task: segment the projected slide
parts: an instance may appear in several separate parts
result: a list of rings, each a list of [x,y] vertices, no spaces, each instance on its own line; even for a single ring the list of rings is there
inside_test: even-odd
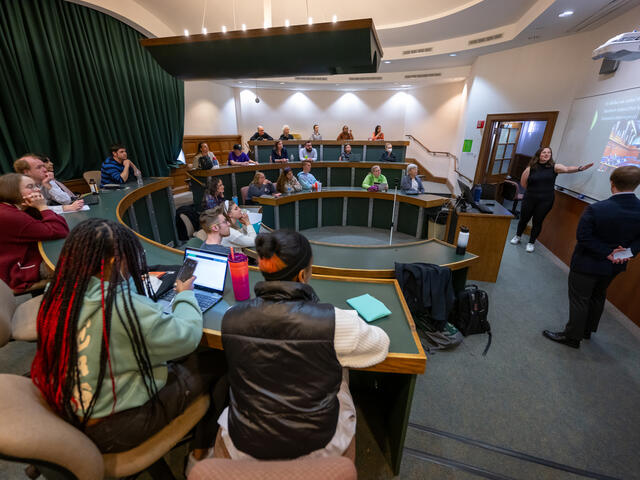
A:
[[[630,165],[640,168],[640,87],[606,94],[581,98],[574,100],[559,150],[553,154],[557,162],[567,165],[580,165],[593,162],[595,167],[583,173],[562,175],[557,176],[557,185],[598,200],[606,199],[611,195],[609,177],[615,168]]]

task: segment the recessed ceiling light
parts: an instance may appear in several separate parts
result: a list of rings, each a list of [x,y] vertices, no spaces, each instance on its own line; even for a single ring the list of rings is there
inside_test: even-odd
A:
[[[280,85],[284,85],[286,83],[284,82],[280,82]]]
[[[411,85],[410,85],[409,85],[404,84],[400,86],[406,88],[411,87]]]
[[[310,15],[308,18],[308,24],[311,25],[313,24],[313,19]]]
[[[263,24],[263,28],[266,29],[270,28],[269,27],[268,22],[265,20]]]
[[[332,22],[335,23],[337,22],[337,15],[334,14],[332,17]]]
[[[206,27],[202,27],[202,34],[207,34],[207,29]]]
[[[222,27],[222,33],[226,33],[227,32],[227,28],[224,24]]]
[[[449,55],[450,57],[454,57],[458,55],[455,53],[450,53]]]
[[[567,10],[557,15],[561,18],[568,17],[574,14],[574,11],[570,10]]]
[[[244,82],[240,81],[237,83],[241,84]]]
[[[289,27],[290,25],[290,21],[291,20],[287,19],[285,21],[285,27]]]
[[[392,62],[389,60],[384,61],[385,64],[389,64]]]
[[[247,25],[243,23],[241,27],[242,31],[246,31],[247,27],[245,26]]]
[[[184,32],[184,36],[189,36],[189,30],[185,29]]]

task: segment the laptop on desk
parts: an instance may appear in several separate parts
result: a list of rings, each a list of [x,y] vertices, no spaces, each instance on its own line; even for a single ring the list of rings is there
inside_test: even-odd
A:
[[[185,248],[184,259],[191,258],[198,262],[194,273],[196,277],[194,284],[194,293],[199,306],[203,312],[217,304],[222,298],[225,286],[228,269],[228,259],[226,255],[190,248]],[[175,290],[172,289],[159,298],[158,302],[164,304],[163,311],[166,313],[171,313],[173,300],[176,294]]]

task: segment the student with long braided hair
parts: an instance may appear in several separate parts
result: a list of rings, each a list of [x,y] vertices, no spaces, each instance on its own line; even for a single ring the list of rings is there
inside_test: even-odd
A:
[[[356,415],[348,384],[348,367],[363,368],[382,362],[388,354],[389,338],[381,328],[366,323],[355,311],[339,309],[330,304],[320,302],[309,282],[311,277],[312,251],[308,240],[298,232],[280,230],[258,235],[255,244],[259,257],[259,267],[266,281],[255,284],[256,298],[235,304],[225,314],[222,321],[222,341],[228,364],[228,378],[230,386],[229,406],[219,418],[220,429],[216,443],[217,456],[228,456],[234,459],[255,458],[266,460],[289,459],[307,456],[354,456]]]
[[[85,432],[104,453],[126,451],[140,444],[164,427],[202,393],[209,392],[216,379],[224,370],[224,363],[213,359],[214,350],[192,355],[202,337],[203,317],[192,291],[194,277],[184,282],[177,280],[172,314],[163,313],[162,308],[146,295],[151,291],[144,251],[136,236],[125,226],[104,219],[88,219],[74,228],[63,246],[52,282],[43,299],[37,318],[38,346],[31,370],[32,379],[54,411],[67,421]],[[216,412],[211,411],[197,429],[193,446],[196,458],[201,458],[214,443]],[[185,361],[171,361],[189,355]]]

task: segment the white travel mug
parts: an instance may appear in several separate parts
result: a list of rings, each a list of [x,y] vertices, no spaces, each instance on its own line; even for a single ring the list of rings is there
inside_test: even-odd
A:
[[[457,241],[456,254],[460,255],[464,255],[466,251],[466,248],[468,244],[469,236],[469,229],[465,226],[461,226]]]

